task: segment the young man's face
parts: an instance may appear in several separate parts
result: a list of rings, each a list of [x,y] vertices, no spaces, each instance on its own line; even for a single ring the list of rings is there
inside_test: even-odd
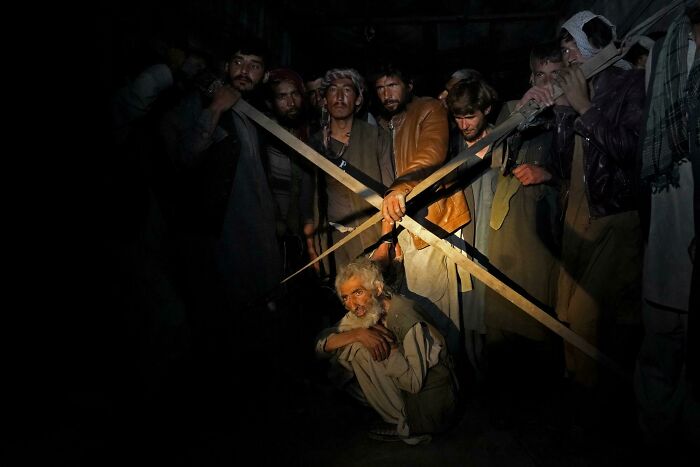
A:
[[[293,82],[285,80],[281,82],[273,87],[273,92],[272,109],[275,116],[280,120],[295,121],[299,119],[301,115],[302,101],[302,96],[300,91]]]
[[[387,112],[392,115],[401,110],[406,103],[408,94],[412,90],[412,85],[407,85],[399,78],[395,76],[382,76],[375,83],[375,89],[378,98]]]
[[[563,60],[566,65],[578,64],[580,65],[584,63],[585,59],[582,55],[575,41],[573,40],[562,40],[560,44],[562,55]]]
[[[361,103],[360,99],[351,78],[341,78],[333,81],[327,89],[325,95],[328,111],[332,118],[337,119],[345,119],[353,115],[357,106]]]
[[[557,77],[560,69],[564,66],[562,62],[554,62],[537,60],[533,65],[533,69],[531,75],[532,84],[537,87],[542,88],[550,88],[554,81]]]
[[[464,138],[468,142],[472,142],[480,138],[487,124],[486,115],[490,109],[486,109],[486,113],[479,110],[473,113],[461,115],[455,115],[454,119]]]
[[[264,59],[257,55],[242,54],[239,52],[234,55],[229,64],[228,70],[230,79],[233,87],[239,91],[244,93],[253,90],[263,78],[265,70]]]

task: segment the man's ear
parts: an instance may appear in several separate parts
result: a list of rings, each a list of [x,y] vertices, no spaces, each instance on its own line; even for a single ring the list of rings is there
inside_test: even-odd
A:
[[[263,76],[263,80],[262,78],[261,83],[267,83],[267,82],[269,78],[269,71],[266,71]]]
[[[534,75],[531,73],[529,78],[529,82],[530,86],[534,86]]]
[[[483,111],[484,115],[488,115],[490,112],[492,107],[490,106],[489,106]]]
[[[356,110],[357,108],[358,110],[361,106],[363,101],[363,96],[359,94],[355,101]]]
[[[408,93],[412,92],[413,88],[413,82],[411,79],[407,85],[407,89]]]

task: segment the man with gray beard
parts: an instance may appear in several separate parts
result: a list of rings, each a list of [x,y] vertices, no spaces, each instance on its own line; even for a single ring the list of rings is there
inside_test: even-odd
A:
[[[410,446],[431,441],[431,433],[446,431],[455,420],[457,386],[451,359],[444,338],[432,323],[428,315],[411,300],[387,290],[378,266],[365,257],[359,257],[341,270],[336,279],[336,290],[347,311],[346,316],[336,325],[321,332],[316,343],[316,352],[321,357],[331,359],[331,378],[354,397],[371,406],[385,423],[370,429],[369,436],[374,439],[388,441],[401,440]]]

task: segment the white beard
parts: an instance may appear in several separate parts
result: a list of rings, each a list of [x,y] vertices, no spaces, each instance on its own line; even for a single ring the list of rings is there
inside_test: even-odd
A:
[[[383,310],[379,301],[375,298],[372,298],[373,302],[367,306],[367,311],[364,316],[360,317],[356,316],[354,312],[348,311],[341,320],[338,327],[338,331],[342,332],[358,328],[368,328],[378,323],[383,314]]]

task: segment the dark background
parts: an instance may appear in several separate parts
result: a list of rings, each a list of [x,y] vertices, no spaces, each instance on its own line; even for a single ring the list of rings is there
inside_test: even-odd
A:
[[[129,1],[102,5],[96,15],[94,40],[100,50],[102,80],[108,90],[122,85],[146,66],[160,60],[167,47],[195,45],[221,56],[241,34],[254,34],[265,39],[273,54],[273,66],[289,66],[304,75],[317,74],[336,66],[351,66],[365,74],[377,58],[389,56],[412,67],[417,79],[417,94],[434,96],[441,91],[446,76],[457,69],[467,67],[477,69],[486,75],[505,100],[519,98],[527,87],[529,48],[539,42],[554,39],[562,22],[579,10],[588,9],[608,17],[618,28],[619,36],[667,3],[656,0],[627,0],[607,1],[585,0],[470,0],[437,0],[433,1],[401,0],[381,1],[361,0],[350,2],[312,0],[300,1],[241,0],[237,1],[151,1],[144,2]]]

